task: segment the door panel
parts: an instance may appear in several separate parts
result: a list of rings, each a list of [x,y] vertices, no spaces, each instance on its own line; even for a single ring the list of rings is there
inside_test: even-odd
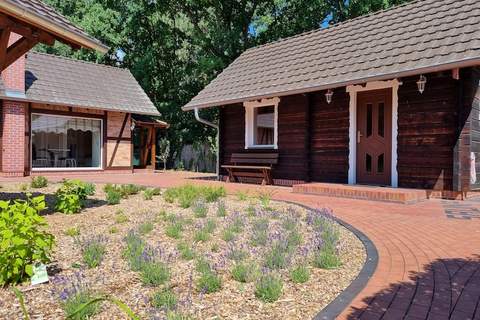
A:
[[[361,184],[384,185],[391,185],[391,157],[392,135],[392,125],[391,121],[392,115],[392,100],[391,89],[378,90],[358,93],[357,102],[357,183]]]

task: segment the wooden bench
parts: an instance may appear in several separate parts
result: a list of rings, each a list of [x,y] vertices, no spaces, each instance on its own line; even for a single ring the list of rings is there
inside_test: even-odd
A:
[[[222,168],[226,169],[228,173],[227,182],[237,182],[237,177],[255,177],[262,178],[262,185],[273,184],[271,173],[273,165],[278,164],[278,153],[233,153],[231,156],[231,164],[227,165],[222,165]]]

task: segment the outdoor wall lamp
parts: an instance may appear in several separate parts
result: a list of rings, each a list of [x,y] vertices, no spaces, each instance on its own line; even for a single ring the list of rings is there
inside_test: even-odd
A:
[[[422,74],[417,82],[418,90],[421,94],[425,91],[425,87],[427,80],[427,78],[423,75]]]
[[[130,127],[130,130],[133,131],[134,131],[135,127],[135,121],[132,121],[132,123]]]
[[[334,93],[333,90],[329,89],[328,90],[325,95],[326,96],[326,100],[329,105],[332,101],[333,93]]]

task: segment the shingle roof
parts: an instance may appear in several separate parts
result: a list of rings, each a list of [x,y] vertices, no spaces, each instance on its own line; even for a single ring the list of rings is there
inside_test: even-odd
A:
[[[425,0],[415,2],[351,20],[329,28],[312,31],[247,50],[182,109],[189,110],[198,107],[218,106],[271,96],[278,96],[315,91],[374,80],[382,80],[422,73],[437,71],[480,64],[480,0]]]
[[[29,13],[41,20],[47,25],[53,25],[76,35],[85,40],[85,41],[82,45],[106,52],[109,49],[98,40],[90,36],[84,31],[73,24],[66,18],[51,7],[39,0],[4,0],[4,4],[1,9],[6,10],[11,14],[22,20],[30,20],[25,13]],[[65,35],[56,34],[64,39]],[[55,30],[46,30],[55,34]],[[7,4],[8,4],[14,7],[8,7]],[[19,15],[15,13],[22,13]],[[71,38],[66,40],[72,40]]]
[[[41,53],[32,52],[27,55],[26,68],[26,98],[30,101],[62,105],[120,111],[151,115],[159,115],[159,112],[132,75],[129,70],[87,62]]]

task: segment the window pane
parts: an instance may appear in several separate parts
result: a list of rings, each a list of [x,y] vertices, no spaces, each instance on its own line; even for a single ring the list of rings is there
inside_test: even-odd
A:
[[[372,126],[373,108],[372,104],[367,104],[367,130],[366,128],[367,133],[367,137],[371,136],[372,134]]]
[[[384,111],[384,103],[379,103],[378,110],[378,134],[382,137],[384,137],[384,124],[385,120]]]
[[[371,154],[370,156],[367,152],[366,157],[366,170],[369,174],[372,170],[372,159]]]
[[[96,119],[74,118],[45,115],[39,115],[33,114],[31,122],[32,138],[31,142],[32,146],[32,168],[73,168],[77,167],[90,168],[88,167],[96,168],[101,167],[101,120]]]
[[[382,155],[378,156],[377,166],[378,170],[378,173],[383,173],[384,171],[384,154],[380,154]]]
[[[259,107],[254,109],[254,141],[255,145],[274,145],[274,106],[268,106],[266,107]]]

